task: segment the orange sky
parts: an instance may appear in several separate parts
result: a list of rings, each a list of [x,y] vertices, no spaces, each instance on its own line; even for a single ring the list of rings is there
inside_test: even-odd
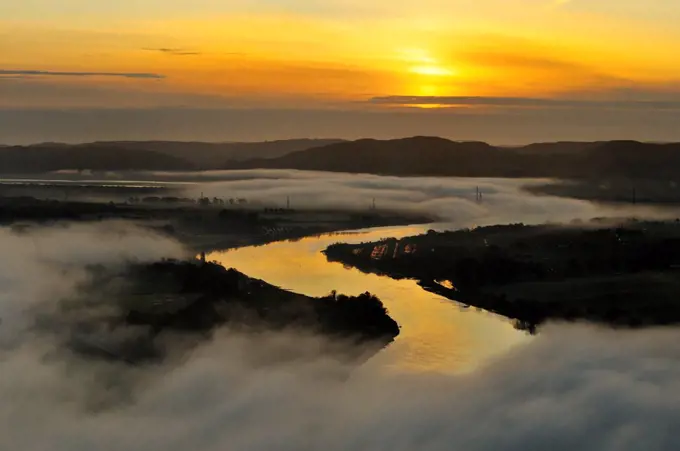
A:
[[[622,89],[641,98],[657,98],[675,87],[680,60],[673,57],[680,49],[680,33],[673,25],[673,19],[680,19],[680,7],[670,0],[656,0],[641,11],[634,1],[481,0],[474,2],[429,0],[404,2],[402,6],[380,0],[367,7],[357,0],[323,2],[312,0],[218,2],[213,0],[177,1],[170,6],[157,0],[120,0],[116,6],[95,6],[84,0],[27,0],[4,13],[0,5],[0,70],[6,70],[4,83],[20,79],[24,90],[0,100],[3,106],[149,106],[178,105],[205,106],[355,106],[377,96],[454,96],[616,98]],[[111,73],[145,73],[163,76],[156,79],[115,76]],[[88,72],[87,76],[23,73],[34,70],[54,72]],[[40,85],[40,95],[26,96],[25,83]]]
[[[0,132],[10,141],[168,138],[210,140],[254,140],[290,137],[395,137],[410,134],[436,134],[458,139],[476,139],[504,143],[562,139],[615,139],[680,140],[680,27],[680,2],[674,0],[371,0],[120,0],[109,2],[83,0],[22,0],[18,2],[0,1]],[[83,112],[90,123],[86,129],[76,111],[147,110],[143,119],[122,111],[115,119]],[[30,115],[28,111],[51,111],[50,116]],[[288,110],[301,112],[294,121]],[[212,111],[206,116],[189,111]]]

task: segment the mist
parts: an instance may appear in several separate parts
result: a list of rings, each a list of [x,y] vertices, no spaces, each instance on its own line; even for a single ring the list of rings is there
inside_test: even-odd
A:
[[[672,428],[680,419],[680,330],[661,329],[630,332],[606,330],[586,325],[550,325],[534,340],[490,362],[472,373],[454,376],[423,373],[402,374],[372,361],[349,373],[350,377],[333,377],[350,371],[331,358],[314,350],[322,349],[321,338],[292,332],[246,335],[221,329],[210,341],[167,363],[139,367],[96,361],[62,350],[57,336],[41,333],[34,320],[39,313],[61,314],[57,302],[79,288],[85,264],[121,265],[129,261],[150,261],[164,257],[181,257],[187,254],[178,243],[122,222],[39,229],[21,235],[0,228],[3,253],[0,263],[2,333],[0,395],[0,449],[43,450],[271,450],[481,450],[499,449],[516,450],[663,450],[676,448],[680,443]],[[304,360],[280,359],[281,355],[304,347],[312,357]]]
[[[399,211],[415,211],[436,216],[447,227],[465,227],[522,221],[526,223],[565,222],[578,218],[639,216],[652,217],[674,217],[678,209],[641,206],[606,206],[580,200],[528,193],[524,187],[544,184],[549,180],[539,179],[515,179],[432,177],[404,177],[289,170],[246,170],[242,171],[215,171],[191,174],[193,182],[183,193],[188,196],[198,197],[202,194],[208,197],[241,198],[271,206],[285,207],[289,197],[293,209],[345,209],[355,211],[367,211],[375,198],[377,209]],[[155,173],[156,178],[185,179],[189,174],[167,174]],[[481,203],[476,202],[475,197],[477,187],[484,197]]]
[[[86,266],[100,264],[113,267],[132,262],[149,262],[169,257],[181,258],[188,255],[181,244],[144,229],[125,222],[112,221],[93,224],[77,224],[29,228],[27,232],[17,233],[8,228],[0,228],[0,247],[3,251],[0,261],[0,320],[0,345],[16,340],[18,335],[30,327],[35,312],[54,312],[60,300],[73,296],[81,285],[87,280]]]
[[[187,357],[181,365],[140,370],[98,367],[86,362],[46,362],[35,348],[22,348],[3,361],[0,443],[5,449],[104,450],[348,450],[447,450],[451,449],[564,450],[667,450],[680,445],[671,427],[680,419],[678,332],[669,330],[615,333],[582,326],[552,326],[533,342],[469,375],[395,374],[368,365],[344,382],[326,376],[335,370],[327,360],[260,366],[247,357],[252,351],[278,353],[282,342],[296,345],[309,337],[240,337],[225,333]],[[100,410],[90,408],[92,396],[119,398],[119,403]],[[121,391],[128,397],[120,402]]]

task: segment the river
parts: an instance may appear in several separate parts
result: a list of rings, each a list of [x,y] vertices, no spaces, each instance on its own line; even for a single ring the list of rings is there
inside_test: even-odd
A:
[[[329,263],[321,252],[329,245],[338,241],[351,242],[373,241],[386,237],[401,237],[423,233],[428,226],[411,226],[369,229],[348,234],[335,234],[305,238],[295,242],[277,242],[262,246],[246,247],[207,255],[208,259],[217,261],[227,267],[232,267],[248,275],[292,291],[312,296],[326,295],[332,290],[353,296],[367,290],[381,298],[391,315],[401,326],[401,334],[387,349],[378,354],[368,363],[403,372],[435,372],[448,374],[470,371],[494,356],[501,355],[510,349],[532,339],[524,332],[516,330],[508,319],[472,308],[465,308],[460,304],[425,291],[412,280],[394,280],[388,277],[366,274],[338,263]]]

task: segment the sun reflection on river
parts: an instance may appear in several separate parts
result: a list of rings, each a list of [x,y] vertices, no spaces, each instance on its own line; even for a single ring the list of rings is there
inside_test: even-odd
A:
[[[465,307],[449,300],[425,291],[412,280],[398,280],[362,273],[355,269],[344,268],[341,264],[328,262],[321,251],[334,242],[351,242],[372,241],[385,237],[401,237],[422,233],[426,228],[417,226],[375,229],[360,233],[306,238],[296,242],[281,242],[258,247],[249,247],[223,252],[212,253],[207,257],[229,267],[233,267],[252,277],[262,279],[286,289],[312,296],[326,295],[334,289],[341,293],[353,295],[366,291],[376,294],[384,303],[390,314],[402,327],[401,334],[392,345],[372,359],[370,363],[402,371],[430,371],[452,373],[470,370],[494,355],[500,355],[515,345],[531,340],[525,333],[514,329],[511,322],[492,314]]]

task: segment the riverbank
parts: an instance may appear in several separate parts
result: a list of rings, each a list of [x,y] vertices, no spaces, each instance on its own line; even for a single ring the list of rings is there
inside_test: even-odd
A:
[[[326,355],[347,363],[362,362],[392,342],[399,333],[399,326],[388,314],[380,299],[367,292],[356,296],[345,296],[334,292],[324,297],[314,298],[288,291],[220,265],[196,260],[182,261],[167,260],[149,264],[131,264],[122,269],[95,267],[89,268],[89,280],[80,290],[78,298],[62,300],[69,306],[60,319],[71,331],[70,348],[83,355],[136,364],[158,361],[175,356],[188,346],[209,338],[218,328],[226,328],[232,333],[258,335],[264,333],[273,333],[315,337]],[[108,306],[110,314],[105,316],[88,314],[101,308],[101,302]],[[290,350],[290,359],[305,358],[305,350]],[[173,347],[167,348],[168,336],[172,339]],[[71,323],[63,318],[79,318]],[[93,304],[92,298],[101,300]]]
[[[594,222],[587,224],[527,226],[519,224],[440,233],[432,231],[422,235],[357,244],[337,244],[329,246],[325,252],[327,258],[364,271],[400,279],[404,278],[415,279],[426,289],[439,295],[515,319],[518,326],[531,330],[549,320],[585,320],[616,326],[637,327],[680,323],[680,285],[677,281],[677,269],[680,265],[680,225],[676,222],[649,222],[627,221],[619,224]]]
[[[465,309],[441,296],[423,290],[415,281],[406,279],[399,280],[365,273],[341,264],[329,262],[321,251],[337,241],[356,243],[379,240],[388,236],[407,237],[426,231],[428,226],[409,226],[371,229],[346,233],[307,237],[297,241],[283,241],[255,247],[244,247],[227,251],[207,254],[207,258],[289,290],[315,297],[322,297],[340,286],[344,293],[358,295],[368,290],[378,296],[388,310],[389,314],[401,327],[399,336],[386,348],[382,350],[366,363],[366,370],[391,371],[412,373],[429,372],[456,374],[473,370],[495,356],[501,355],[513,347],[522,345],[532,340],[530,335],[513,327],[513,322],[505,317],[473,309]]]
[[[595,179],[583,179],[579,180],[559,179],[545,183],[533,184],[523,189],[528,192],[535,195],[543,196],[547,195],[618,206],[634,206],[667,207],[680,205],[680,186],[675,181],[660,179],[640,179],[612,178],[604,179],[599,177]]]
[[[102,319],[97,324],[81,323],[73,324],[73,336],[67,346],[83,354],[136,364],[165,358],[165,351],[178,356],[199,337],[207,337],[222,326],[240,333],[297,334],[317,339],[324,353],[352,364],[361,363],[389,344],[399,333],[399,326],[388,314],[379,299],[365,291],[355,296],[338,295],[335,290],[344,291],[342,284],[315,298],[287,290],[214,263],[199,260],[188,263],[167,261],[145,266],[130,264],[126,273],[110,274],[107,268],[95,268],[91,285],[81,287],[82,295],[117,304],[119,316]],[[269,243],[338,231],[429,220],[421,216],[383,211],[354,212],[322,210],[271,209],[248,205],[227,205],[215,199],[196,202],[179,198],[159,198],[153,202],[96,202],[48,200],[29,197],[0,197],[0,223],[11,228],[15,234],[30,236],[32,232],[79,223],[95,224],[108,221],[121,221],[174,238],[195,254]],[[113,281],[123,281],[125,286],[140,285],[145,289],[120,292],[108,290]],[[165,337],[172,334],[172,344],[164,349]],[[97,310],[102,307],[84,302],[79,305]],[[296,359],[301,353],[293,349],[289,354]],[[82,317],[91,316],[85,309]],[[73,311],[72,300],[66,300]]]
[[[374,210],[354,211],[327,209],[274,209],[255,205],[226,203],[220,199],[193,200],[174,197],[156,197],[149,201],[103,202],[65,201],[27,197],[0,197],[0,224],[22,230],[35,224],[50,225],[72,222],[127,221],[175,238],[196,253],[254,245],[260,245],[277,241],[295,239],[327,233],[366,228],[429,223],[436,219],[427,215],[405,211]]]

